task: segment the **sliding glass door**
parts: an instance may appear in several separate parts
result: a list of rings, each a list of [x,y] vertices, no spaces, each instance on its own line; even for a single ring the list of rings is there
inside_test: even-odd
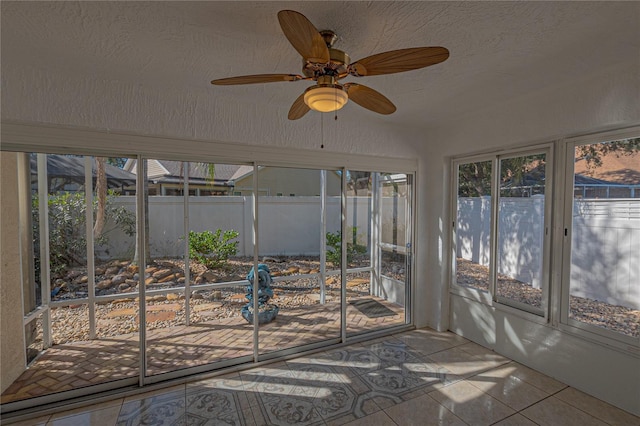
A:
[[[18,289],[22,296],[24,328],[16,328],[16,336],[24,338],[28,367],[2,393],[3,410],[61,401],[94,392],[110,391],[123,386],[144,385],[246,363],[267,360],[346,341],[351,337],[410,324],[410,312],[413,240],[412,221],[413,174],[353,170],[264,166],[243,163],[197,162],[150,156],[103,156],[36,153],[19,153],[20,223],[20,262],[25,269]]]
[[[258,203],[259,262],[258,269],[259,283],[257,306],[260,313],[259,340],[259,353],[263,355],[311,345],[330,340],[339,341],[341,334],[340,271],[333,270],[333,250],[339,247],[340,239],[336,240],[334,232],[340,225],[340,211],[341,175],[335,171],[314,169],[271,167],[258,167],[257,171]],[[245,310],[250,314],[245,319],[251,320],[254,307],[250,302]],[[249,301],[253,302],[253,293],[248,292]]]

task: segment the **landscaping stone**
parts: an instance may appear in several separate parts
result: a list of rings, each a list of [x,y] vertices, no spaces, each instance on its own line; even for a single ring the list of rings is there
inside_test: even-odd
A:
[[[174,273],[173,272],[171,269],[160,269],[162,270],[158,270],[152,273],[152,277],[156,278],[159,282],[162,278],[164,278]]]
[[[100,281],[96,284],[96,288],[100,290],[104,290],[110,288],[112,285],[112,280],[108,279]]]
[[[121,284],[125,282],[127,278],[126,276],[122,274],[117,274],[119,275],[115,275],[111,280],[113,284],[113,285],[117,285]]]
[[[103,273],[106,275],[115,275],[119,273],[120,269],[121,268],[117,266],[113,266],[106,269],[107,270]]]

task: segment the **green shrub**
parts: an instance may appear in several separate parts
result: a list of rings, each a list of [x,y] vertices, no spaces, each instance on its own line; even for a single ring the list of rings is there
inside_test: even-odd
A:
[[[189,231],[189,250],[190,258],[195,260],[211,269],[223,267],[230,256],[235,256],[237,252],[238,241],[230,241],[238,237],[239,233],[233,230],[228,230],[223,233],[221,229],[217,229],[215,233],[207,230],[202,232]]]
[[[85,193],[61,193],[48,196],[49,237],[50,267],[52,277],[63,274],[70,266],[86,265],[86,212]],[[116,196],[111,190],[108,194],[105,212],[105,222],[114,226],[109,229],[105,229],[94,241],[95,246],[108,244],[108,233],[119,227],[129,236],[135,235],[135,214],[129,211],[123,206],[117,207],[113,206],[113,201]],[[39,213],[39,199],[35,194],[32,198],[32,214],[34,250],[36,278],[39,282],[40,264],[40,257],[39,246],[40,242]],[[97,200],[93,201],[94,220],[97,208]]]
[[[341,230],[333,233],[329,232],[326,235],[326,244],[327,246],[326,259],[335,266],[339,267],[341,264],[341,256],[342,258],[341,247],[342,239]],[[355,255],[366,253],[367,247],[356,242],[357,229],[355,226],[352,230],[353,242],[347,242],[347,264],[351,263]]]

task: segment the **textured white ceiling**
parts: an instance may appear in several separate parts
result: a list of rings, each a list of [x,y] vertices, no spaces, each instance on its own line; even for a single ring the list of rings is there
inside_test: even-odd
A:
[[[335,47],[346,51],[354,60],[387,50],[420,46],[445,46],[452,52],[449,60],[436,66],[395,75],[344,79],[367,85],[383,93],[398,106],[397,113],[382,117],[350,103],[340,114],[352,120],[360,118],[422,128],[450,123],[489,105],[508,102],[539,90],[559,87],[585,73],[624,61],[640,52],[640,3],[582,2],[161,2],[13,2],[2,1],[2,66],[49,70],[82,80],[88,78],[127,82],[161,91],[168,88],[225,97],[227,103],[242,105],[253,103],[279,109],[285,115],[294,99],[308,86],[310,82],[274,83],[260,85],[212,87],[209,80],[237,75],[265,73],[300,73],[301,61],[280,30],[276,14],[280,9],[294,9],[306,15],[318,29],[333,29],[340,37]]]

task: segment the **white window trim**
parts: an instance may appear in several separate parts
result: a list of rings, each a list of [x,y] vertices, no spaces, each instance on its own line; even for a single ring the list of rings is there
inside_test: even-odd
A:
[[[548,142],[522,147],[517,147],[478,154],[453,157],[451,161],[451,177],[452,186],[450,206],[452,228],[450,235],[450,271],[449,292],[453,294],[473,300],[506,312],[512,313],[537,323],[546,324],[551,320],[551,280],[550,271],[552,231],[552,219],[554,200],[553,172],[554,156],[554,142]],[[548,180],[545,185],[546,200],[545,205],[545,221],[544,226],[547,233],[544,238],[543,255],[543,274],[542,278],[543,300],[543,309],[532,308],[501,298],[496,294],[497,238],[497,212],[496,208],[498,197],[492,197],[490,248],[491,252],[489,278],[489,290],[486,292],[478,289],[460,286],[456,284],[457,220],[457,205],[458,169],[460,165],[476,162],[492,161],[492,195],[499,187],[498,170],[499,161],[504,158],[510,158],[535,154],[545,153],[547,157],[547,165],[552,166],[547,169]]]
[[[597,326],[588,324],[569,318],[570,273],[571,265],[571,245],[573,214],[574,151],[576,146],[616,140],[640,136],[640,125],[624,129],[595,133],[587,135],[569,138],[562,140],[562,156],[556,164],[565,169],[564,184],[564,191],[559,190],[560,204],[564,207],[557,210],[554,220],[559,225],[553,228],[557,236],[555,240],[561,242],[562,250],[558,250],[554,257],[554,262],[563,267],[555,271],[557,275],[554,279],[555,289],[558,293],[559,302],[557,327],[568,333],[640,356],[640,337],[633,337]],[[566,229],[568,235],[564,235]]]

